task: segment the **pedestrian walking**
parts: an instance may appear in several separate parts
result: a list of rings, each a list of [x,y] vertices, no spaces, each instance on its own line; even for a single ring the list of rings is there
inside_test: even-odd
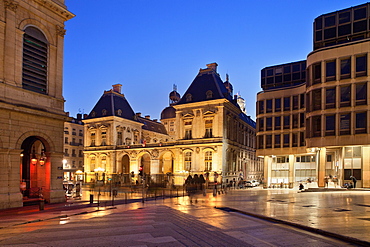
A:
[[[351,179],[353,183],[353,188],[356,188],[357,179],[353,176],[350,176]]]
[[[325,176],[324,179],[325,187],[328,188],[329,177],[327,176]]]

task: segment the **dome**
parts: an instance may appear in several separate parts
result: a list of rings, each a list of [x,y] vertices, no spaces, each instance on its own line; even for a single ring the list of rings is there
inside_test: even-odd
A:
[[[176,111],[174,107],[170,106],[168,107],[166,107],[161,113],[161,119],[175,118],[176,116]]]
[[[174,90],[175,91],[172,91],[169,95],[169,96],[171,103],[177,103],[180,99],[181,98],[179,93],[178,92]]]

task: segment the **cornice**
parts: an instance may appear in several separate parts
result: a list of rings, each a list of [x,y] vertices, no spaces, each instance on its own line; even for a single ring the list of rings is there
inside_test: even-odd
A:
[[[46,8],[67,20],[71,19],[71,18],[75,17],[75,15],[67,10],[66,8],[56,3],[51,0],[32,0],[35,2]],[[8,0],[3,0],[6,1],[10,1]]]

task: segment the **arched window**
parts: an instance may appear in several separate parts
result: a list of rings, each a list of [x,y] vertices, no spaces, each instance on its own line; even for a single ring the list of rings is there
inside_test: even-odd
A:
[[[48,43],[45,37],[41,31],[33,27],[28,27],[24,30],[23,41],[23,60],[22,69],[23,67],[22,76],[22,88],[39,93],[46,94],[47,92],[47,73]]]
[[[213,92],[210,90],[209,89],[206,93],[206,97],[207,99],[211,99],[213,96]]]

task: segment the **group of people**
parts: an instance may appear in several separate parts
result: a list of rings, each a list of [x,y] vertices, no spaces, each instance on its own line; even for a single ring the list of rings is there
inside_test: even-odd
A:
[[[198,174],[195,174],[193,178],[190,174],[185,181],[185,183],[186,189],[188,193],[194,193],[198,191],[202,191],[205,183],[206,182],[204,177],[202,173],[199,177]]]

